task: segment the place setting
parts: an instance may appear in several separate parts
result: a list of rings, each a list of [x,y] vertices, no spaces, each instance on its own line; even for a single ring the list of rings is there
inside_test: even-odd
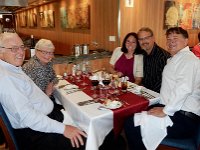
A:
[[[78,88],[80,87],[74,84],[72,84],[68,82],[65,80],[64,82],[60,82],[59,80],[59,85],[58,83],[57,88],[61,90],[62,88],[63,92],[64,90],[66,94],[69,94],[84,90],[86,87],[84,88]]]
[[[117,100],[115,100],[107,99],[107,100],[103,102],[101,106],[98,107],[99,110],[110,109],[112,110],[117,109],[121,107],[122,107],[123,103]]]

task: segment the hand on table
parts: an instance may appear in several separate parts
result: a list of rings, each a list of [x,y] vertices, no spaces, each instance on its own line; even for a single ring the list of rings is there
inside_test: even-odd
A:
[[[147,112],[147,114],[152,115],[158,117],[165,117],[166,115],[163,111],[163,107],[155,107],[151,109]]]
[[[81,146],[79,145],[84,145],[84,142],[82,136],[87,137],[86,133],[73,126],[69,125],[66,125],[65,127],[64,136],[70,139],[72,146],[75,147],[79,148]]]

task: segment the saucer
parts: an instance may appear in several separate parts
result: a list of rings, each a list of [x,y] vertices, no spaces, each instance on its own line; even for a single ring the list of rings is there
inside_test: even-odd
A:
[[[122,105],[123,104],[119,101],[109,101],[103,104],[105,108],[112,109],[116,109],[121,107]]]

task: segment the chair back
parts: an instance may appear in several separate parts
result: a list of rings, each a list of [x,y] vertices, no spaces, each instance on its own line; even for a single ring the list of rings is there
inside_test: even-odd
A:
[[[182,150],[200,150],[200,123],[199,121],[198,129],[196,133],[193,137],[185,139],[179,139],[165,138],[161,143],[161,145],[164,145],[172,147],[178,148]]]
[[[5,136],[6,140],[8,144],[9,150],[19,150],[19,148],[18,148],[16,140],[14,136],[14,132],[9,120],[8,119],[8,118],[0,102],[0,126],[2,129]]]

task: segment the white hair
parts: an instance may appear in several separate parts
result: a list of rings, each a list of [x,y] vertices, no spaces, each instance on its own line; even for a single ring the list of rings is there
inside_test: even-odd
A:
[[[44,48],[47,48],[53,50],[55,49],[55,47],[51,41],[46,39],[41,39],[36,43],[35,48],[35,49],[39,49],[40,50]]]
[[[6,42],[12,39],[14,38],[12,37],[16,37],[22,39],[17,35],[19,34],[15,33],[5,32],[6,33],[1,33],[0,36],[0,46],[2,46],[3,47]]]

